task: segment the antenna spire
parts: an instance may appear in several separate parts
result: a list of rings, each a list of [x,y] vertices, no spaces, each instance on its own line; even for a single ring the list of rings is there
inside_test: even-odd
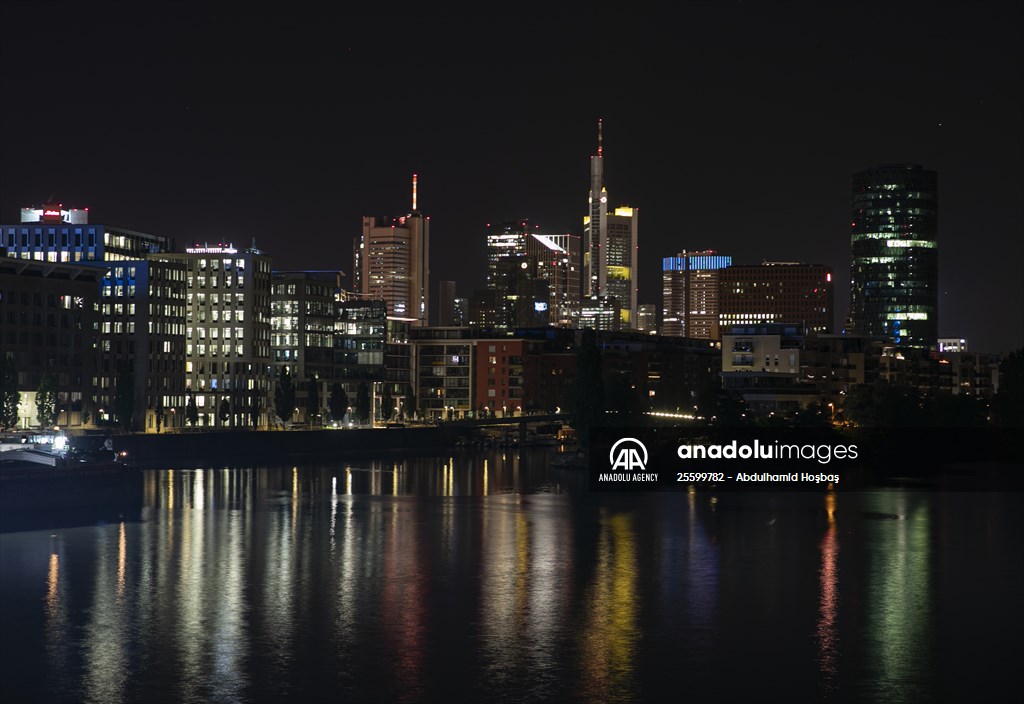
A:
[[[413,198],[412,203],[412,211],[415,212],[417,211],[417,174],[414,173],[412,180],[412,194]]]
[[[598,145],[597,154],[599,157],[602,156],[603,149],[602,142],[602,120],[603,119],[599,118],[598,123]]]

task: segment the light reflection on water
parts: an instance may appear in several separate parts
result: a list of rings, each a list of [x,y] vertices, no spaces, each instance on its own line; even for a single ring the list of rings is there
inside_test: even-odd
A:
[[[649,701],[665,688],[731,699],[784,693],[792,700],[921,701],[943,692],[970,695],[950,661],[986,675],[980,687],[1000,684],[999,660],[977,661],[976,649],[943,631],[941,596],[961,579],[984,583],[986,563],[973,563],[974,575],[957,575],[957,562],[977,535],[962,533],[983,525],[986,550],[1020,551],[999,529],[1019,506],[1019,498],[966,497],[954,505],[927,494],[671,494],[621,497],[588,494],[579,474],[552,472],[529,456],[491,454],[396,463],[251,469],[180,469],[146,472],[142,511],[117,523],[42,532],[0,534],[3,701],[105,702],[310,701],[330,694],[347,701]],[[1021,626],[1019,606],[1007,598],[955,605],[988,620],[993,640]],[[1006,595],[1023,586],[1019,559],[995,565]],[[24,634],[16,650],[10,633]]]

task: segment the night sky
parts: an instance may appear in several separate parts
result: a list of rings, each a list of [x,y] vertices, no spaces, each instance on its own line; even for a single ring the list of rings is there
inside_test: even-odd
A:
[[[914,162],[939,172],[940,336],[966,336],[976,351],[1005,351],[1024,346],[1024,187],[1021,3],[566,3],[454,3],[149,5],[141,3],[7,4],[0,9],[0,223],[17,222],[20,207],[49,200],[90,208],[91,221],[174,237],[180,248],[190,241],[252,242],[273,256],[275,269],[351,269],[351,251],[364,215],[402,215],[411,208],[411,175],[419,173],[419,208],[431,218],[433,297],[441,279],[456,279],[461,296],[483,282],[486,223],[525,217],[546,233],[581,232],[598,117],[604,120],[605,168],[610,204],[640,208],[640,303],[661,303],[660,260],[682,249],[713,248],[743,264],[768,259],[832,264],[837,273],[836,318],[841,322],[848,306],[850,174],[875,163]]]

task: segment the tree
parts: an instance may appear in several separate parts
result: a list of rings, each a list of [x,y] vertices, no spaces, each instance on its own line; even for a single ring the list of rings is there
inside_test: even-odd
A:
[[[342,421],[349,405],[347,394],[340,382],[335,382],[331,385],[328,401],[328,407],[332,421]]]
[[[319,424],[321,400],[320,399],[319,380],[315,377],[307,380],[308,391],[307,398],[307,419],[310,424]]]
[[[403,410],[403,414],[410,419],[415,419],[417,414],[417,399],[412,385],[410,384],[407,388],[406,398]]]
[[[291,420],[295,406],[295,390],[291,375],[286,366],[282,366],[279,375],[278,382],[275,388],[274,401],[275,412],[282,422],[287,423]]]
[[[189,425],[193,427],[198,426],[199,415],[194,392],[190,388],[188,401],[186,407],[186,420]]]
[[[41,377],[36,394],[37,419],[41,427],[51,427],[55,425],[57,413],[57,401],[56,380],[50,372],[44,372]]]
[[[219,405],[218,413],[218,417],[222,425],[225,424],[230,420],[231,414],[231,406],[229,400],[223,397]]]
[[[163,396],[158,394],[155,412],[157,433],[159,434],[164,423],[165,408],[163,401]]]
[[[572,423],[582,448],[588,446],[590,428],[604,421],[605,394],[602,370],[601,352],[597,345],[596,331],[586,328],[582,333],[576,356],[576,373],[573,398]]]
[[[134,375],[132,367],[128,364],[122,364],[117,377],[114,402],[114,408],[117,420],[124,430],[132,429],[134,418]]]
[[[251,395],[248,409],[250,426],[255,427],[257,426],[259,419],[260,412],[262,409],[264,397],[261,392],[256,392]]]
[[[883,379],[878,379],[874,384],[854,386],[845,396],[842,409],[844,417],[855,424],[864,427],[911,427],[928,425],[924,416],[920,394],[916,388],[903,385],[892,384]]]
[[[812,428],[828,428],[832,427],[832,408],[824,401],[818,401],[809,404],[793,413],[788,424],[793,427]]]
[[[390,421],[394,412],[395,406],[395,402],[391,390],[391,384],[385,383],[381,402],[381,413],[382,417],[385,422]]]
[[[18,409],[20,402],[20,394],[18,388],[18,372],[14,359],[5,354],[0,354],[0,429],[15,428],[20,420]]]
[[[371,408],[371,403],[368,385],[364,382],[360,382],[357,388],[356,404],[355,411],[360,423],[366,423],[370,416]]]
[[[714,400],[713,410],[714,424],[719,427],[746,427],[753,424],[753,420],[748,412],[746,401],[738,392],[720,388]]]

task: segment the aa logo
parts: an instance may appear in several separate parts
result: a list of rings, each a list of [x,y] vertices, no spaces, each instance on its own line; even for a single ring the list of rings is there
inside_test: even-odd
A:
[[[612,445],[609,455],[612,470],[620,469],[628,471],[645,470],[648,459],[648,453],[644,443],[634,438],[622,438]]]

